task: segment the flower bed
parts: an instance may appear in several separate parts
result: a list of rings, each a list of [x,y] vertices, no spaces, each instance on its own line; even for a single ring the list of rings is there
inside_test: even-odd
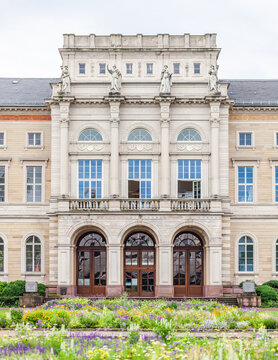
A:
[[[112,300],[92,300],[81,298],[70,298],[62,300],[54,300],[39,308],[26,311],[21,318],[24,323],[28,323],[37,328],[50,328],[54,327],[59,328],[63,325],[69,329],[100,328],[127,329],[131,327],[135,327],[139,329],[149,329],[157,332],[162,331],[170,331],[179,329],[183,331],[201,331],[238,329],[243,330],[258,329],[264,326],[267,328],[278,328],[277,321],[269,315],[263,315],[255,310],[243,309],[223,305],[215,302],[195,301],[180,302],[159,300],[155,301],[145,301],[131,300],[124,298]],[[21,321],[13,321],[17,323]]]
[[[32,328],[28,325],[24,325],[17,328],[17,337],[14,339],[0,337],[0,359],[58,359],[62,360],[95,359],[116,359],[120,360],[133,359],[165,359],[191,359],[206,360],[211,359],[218,360],[238,359],[236,360],[259,359],[277,359],[278,353],[278,340],[269,338],[263,329],[253,335],[250,339],[231,339],[221,338],[214,340],[194,338],[189,334],[182,337],[178,337],[174,334],[167,337],[164,341],[160,336],[143,337],[139,337],[135,330],[131,330],[126,337],[116,338],[109,336],[98,336],[95,332],[88,334],[71,333],[69,336],[64,329],[60,330],[53,330],[42,334],[34,333]]]

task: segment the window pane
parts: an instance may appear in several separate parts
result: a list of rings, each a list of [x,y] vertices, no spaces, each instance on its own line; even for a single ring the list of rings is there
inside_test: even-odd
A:
[[[99,65],[99,73],[101,74],[105,74],[106,72],[106,64],[102,63],[100,64]]]
[[[153,74],[153,64],[152,63],[148,63],[147,66],[147,74]]]
[[[85,64],[83,63],[79,63],[79,74],[85,74]]]
[[[178,136],[177,141],[192,142],[196,141],[200,141],[202,140],[200,135],[196,130],[192,129],[185,129],[181,131],[181,132]]]
[[[128,141],[152,141],[152,138],[150,134],[147,130],[143,129],[136,129],[132,131],[131,132],[128,137]]]
[[[4,133],[2,133],[4,132],[0,133],[0,146],[3,146],[4,144]]]
[[[174,63],[173,66],[173,70],[174,74],[180,74],[180,64],[178,63]]]
[[[194,63],[194,74],[200,74],[200,63]]]

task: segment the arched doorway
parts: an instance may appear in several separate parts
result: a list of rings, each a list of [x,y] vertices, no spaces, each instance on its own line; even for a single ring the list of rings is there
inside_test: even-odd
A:
[[[174,240],[173,261],[173,274],[174,296],[179,297],[190,296],[188,297],[197,296],[203,296],[203,280],[204,276],[203,272],[203,244],[201,238],[196,233],[190,232],[182,232],[177,235]]]
[[[144,232],[135,232],[128,236],[125,242],[124,253],[124,277],[125,291],[131,296],[150,297],[154,296],[155,292],[155,243],[152,237],[148,234]]]
[[[77,248],[76,253],[77,259],[76,263],[77,285],[77,291],[78,295],[87,296],[106,296],[106,242],[104,236],[96,232],[87,232],[80,237],[77,243]]]

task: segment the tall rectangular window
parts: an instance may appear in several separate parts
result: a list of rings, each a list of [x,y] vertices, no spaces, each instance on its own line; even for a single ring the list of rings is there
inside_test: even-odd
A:
[[[132,65],[134,64],[130,63],[127,63],[126,66],[126,74],[132,74]]]
[[[42,200],[42,167],[40,166],[28,166],[26,167],[27,175],[27,202],[41,202]]]
[[[278,202],[278,166],[275,166],[275,201]]]
[[[5,202],[5,166],[0,166],[0,202]]]
[[[201,198],[201,160],[178,160],[178,198]]]
[[[200,74],[200,63],[194,63],[194,74]]]
[[[79,160],[78,164],[79,166],[78,172],[79,186],[79,199],[86,198],[84,199],[95,198],[102,198],[102,160]]]
[[[151,188],[152,168],[152,164],[151,160],[128,160],[128,197],[132,198],[151,199]]]
[[[278,146],[278,132],[276,132],[275,136],[276,134],[275,141],[275,146]]]
[[[4,146],[5,145],[4,132],[0,132],[0,146]]]
[[[104,63],[100,63],[99,66],[99,74],[106,74],[106,64]]]
[[[252,146],[252,133],[250,132],[243,132],[239,133],[239,146]]]
[[[79,74],[85,74],[85,69],[86,71],[85,67],[85,63],[79,63]]]
[[[147,74],[153,74],[153,63],[147,63],[146,66],[146,70]]]
[[[41,133],[28,133],[28,146],[41,146]]]
[[[253,192],[254,188],[253,179],[253,167],[251,166],[239,166],[238,169],[238,202],[247,202],[245,203],[253,202]]]
[[[173,66],[173,70],[174,74],[180,74],[180,63],[174,63]]]

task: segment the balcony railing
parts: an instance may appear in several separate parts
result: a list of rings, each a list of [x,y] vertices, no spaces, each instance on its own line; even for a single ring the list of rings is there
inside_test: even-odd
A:
[[[171,210],[174,211],[209,211],[211,207],[211,200],[195,199],[179,199],[175,200],[171,200]]]
[[[129,199],[125,200],[121,200],[120,206],[121,210],[151,210],[155,211],[159,210],[160,206],[160,200],[146,199]]]
[[[92,212],[97,211],[137,211],[180,212],[196,212],[221,211],[221,200],[217,199],[145,199],[120,199],[117,198],[113,199],[73,199],[67,200],[63,199],[61,205],[64,204],[60,209],[66,212],[68,202],[68,211],[88,211]]]
[[[87,210],[96,211],[101,211],[108,210],[109,208],[109,201],[106,199],[77,199],[75,200],[70,200],[69,204],[69,208],[71,211],[78,210],[82,210],[89,211]]]

